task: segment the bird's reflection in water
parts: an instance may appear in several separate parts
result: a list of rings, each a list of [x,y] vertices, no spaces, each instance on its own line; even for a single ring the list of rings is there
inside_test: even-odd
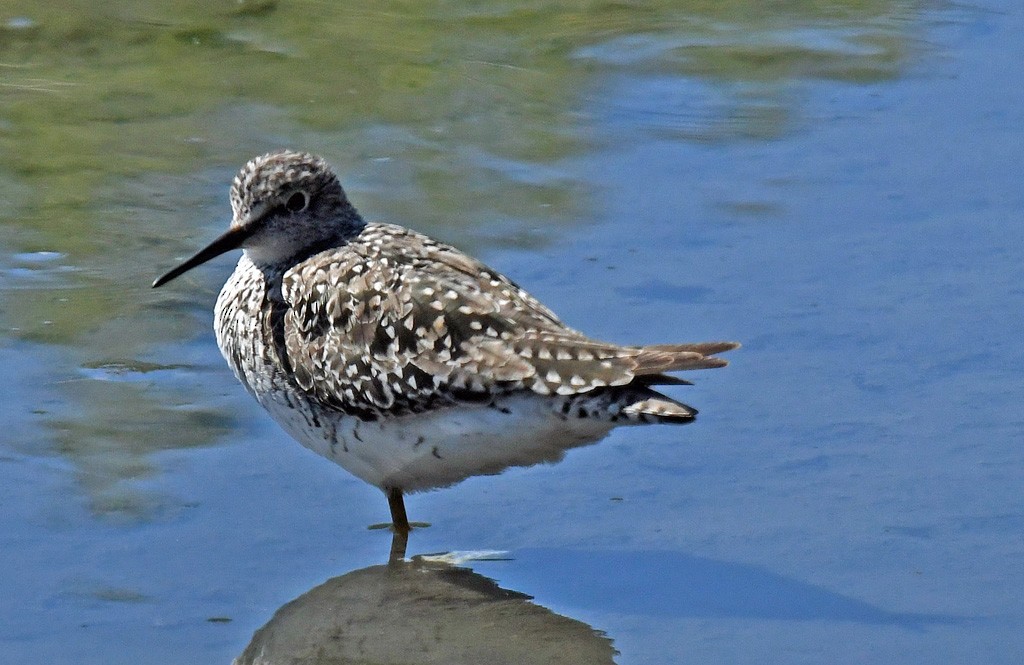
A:
[[[389,564],[394,564],[405,559],[408,544],[409,530],[401,529],[394,529],[392,539],[389,556]]]
[[[377,663],[499,663],[564,665],[613,663],[615,652],[610,639],[583,622],[564,617],[531,602],[530,596],[500,587],[494,581],[465,568],[433,560],[404,560],[405,539],[395,534],[390,563],[357,570],[332,579],[281,607],[267,624],[258,630],[243,653],[235,661],[235,665]]]

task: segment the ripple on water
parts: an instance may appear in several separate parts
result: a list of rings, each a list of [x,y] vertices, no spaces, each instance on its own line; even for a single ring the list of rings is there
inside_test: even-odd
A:
[[[160,373],[175,372],[189,368],[185,365],[179,364],[160,364],[134,360],[108,360],[83,364],[80,368],[80,373],[87,378],[99,381],[134,382],[149,381],[159,377]]]
[[[63,263],[67,256],[63,253],[55,251],[36,251],[11,254],[8,265],[0,268],[0,274],[3,278],[3,284],[6,289],[32,288],[44,285],[49,285],[59,281],[62,288],[70,287],[71,283],[64,279],[57,277],[76,271],[76,267]]]

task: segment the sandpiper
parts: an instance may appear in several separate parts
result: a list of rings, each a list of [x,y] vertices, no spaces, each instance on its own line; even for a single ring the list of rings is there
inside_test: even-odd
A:
[[[713,355],[738,347],[734,342],[625,346],[593,340],[563,324],[554,313],[506,277],[455,248],[398,225],[365,222],[347,198],[332,168],[319,156],[281,150],[251,159],[234,179],[230,196],[233,215],[229,230],[185,262],[154,281],[154,288],[225,252],[241,247],[243,254],[215,304],[215,329],[218,346],[238,379],[281,426],[299,442],[386,493],[395,530],[410,530],[402,493],[448,486],[474,475],[497,473],[507,468],[561,460],[567,449],[596,442],[617,425],[692,422],[697,410],[655,391],[654,385],[690,383],[665,372],[722,367],[728,363]]]

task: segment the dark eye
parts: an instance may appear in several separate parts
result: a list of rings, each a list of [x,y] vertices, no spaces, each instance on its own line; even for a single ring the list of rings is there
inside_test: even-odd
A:
[[[309,199],[307,194],[303,191],[297,191],[290,195],[285,204],[285,207],[292,212],[298,212],[302,211],[307,207]]]

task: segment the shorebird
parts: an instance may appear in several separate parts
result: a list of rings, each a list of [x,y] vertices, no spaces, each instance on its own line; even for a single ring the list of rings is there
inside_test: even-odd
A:
[[[154,288],[219,255],[241,247],[242,257],[217,298],[214,328],[219,348],[239,381],[284,429],[299,442],[385,492],[396,532],[410,530],[403,493],[448,486],[474,475],[497,473],[507,468],[561,460],[567,449],[596,442],[618,425],[691,422],[698,411],[653,389],[660,384],[690,384],[666,372],[721,367],[728,363],[713,355],[738,347],[734,342],[626,346],[594,340],[565,325],[553,312],[506,277],[455,248],[398,225],[366,222],[351,204],[331,167],[320,156],[281,150],[249,160],[233,181],[230,198],[233,215],[229,230],[192,257],[152,282]]]

